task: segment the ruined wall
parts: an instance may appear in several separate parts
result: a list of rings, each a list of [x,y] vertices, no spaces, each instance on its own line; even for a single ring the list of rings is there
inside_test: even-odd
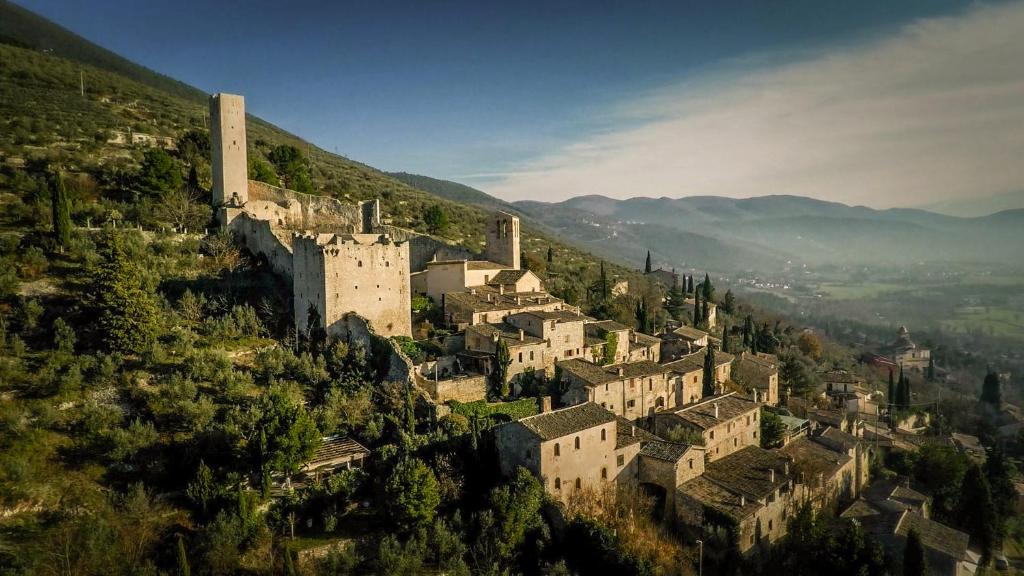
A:
[[[348,236],[334,236],[327,241],[312,235],[296,235],[293,240],[294,262],[294,294],[296,326],[302,331],[308,324],[307,312],[311,304],[320,311],[323,324],[329,335],[336,335],[346,329],[344,325],[336,325],[347,313],[355,311],[372,323],[376,332],[384,336],[411,335],[410,291],[409,286],[407,244],[391,242],[387,237],[370,235]]]
[[[369,233],[379,227],[379,203],[375,200],[354,205],[346,204],[332,197],[301,193],[255,181],[249,181],[248,186],[249,202],[244,208],[258,218],[270,220],[274,225],[302,230],[330,231],[336,233]]]
[[[291,247],[285,239],[289,232],[275,231],[268,221],[255,219],[236,208],[223,208],[220,212],[224,215],[222,221],[229,222],[228,228],[241,243],[252,253],[264,256],[273,271],[289,280],[293,279],[293,260]]]
[[[430,378],[421,377],[417,379],[418,385],[422,388],[438,403],[444,403],[452,400],[460,402],[471,402],[486,399],[488,385],[487,377],[479,374],[467,374],[435,381]]]
[[[391,225],[381,225],[380,230],[390,236],[396,241],[407,241],[409,245],[409,253],[410,271],[415,272],[425,270],[429,261],[436,260],[440,261],[449,260],[463,260],[475,258],[474,254],[467,248],[451,244],[435,238]]]

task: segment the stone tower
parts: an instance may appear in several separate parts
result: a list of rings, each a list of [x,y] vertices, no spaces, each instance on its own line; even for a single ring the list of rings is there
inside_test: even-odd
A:
[[[216,208],[224,206],[242,206],[248,201],[248,178],[244,96],[221,93],[210,96],[211,138],[211,162],[213,178],[212,205]]]
[[[486,232],[486,242],[485,255],[486,259],[515,269],[520,269],[520,228],[519,217],[500,211],[493,214],[488,221]]]

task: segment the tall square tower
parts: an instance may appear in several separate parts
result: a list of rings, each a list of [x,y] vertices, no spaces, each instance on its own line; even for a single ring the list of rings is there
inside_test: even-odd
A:
[[[246,135],[245,108],[243,96],[221,93],[210,96],[211,138],[211,162],[213,179],[212,198],[212,205],[217,208],[227,205],[240,206],[248,202],[248,177]]]
[[[486,231],[486,238],[485,257],[489,260],[516,269],[520,269],[520,225],[519,218],[510,214],[500,211],[493,214],[488,221]]]

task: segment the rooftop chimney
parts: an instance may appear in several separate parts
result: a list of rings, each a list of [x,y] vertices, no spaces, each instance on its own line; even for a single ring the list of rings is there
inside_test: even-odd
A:
[[[519,329],[519,339],[520,341],[524,341],[525,339],[524,329]]]
[[[617,370],[618,375],[619,377],[623,377],[624,375],[624,368],[621,366],[619,366]]]
[[[521,297],[517,296],[516,297],[516,303],[517,305],[521,305]]]
[[[770,468],[769,473],[770,471],[770,476],[769,478],[771,483],[774,483],[775,481],[775,472],[774,468]]]
[[[753,400],[756,404],[758,401],[758,391],[755,387],[753,390]]]
[[[632,426],[631,427],[631,436],[635,437],[636,435],[636,426],[634,425]]]
[[[504,294],[504,286],[503,284],[499,284],[499,294]]]
[[[717,420],[719,417],[719,406],[717,402],[716,401],[713,405],[714,409],[714,416]]]
[[[552,407],[552,396],[540,396],[539,399],[539,409],[541,413],[551,412]]]
[[[491,293],[488,293],[487,296],[487,302],[492,302],[492,297]]]
[[[745,495],[740,494],[740,505],[741,507],[745,506],[746,502]]]

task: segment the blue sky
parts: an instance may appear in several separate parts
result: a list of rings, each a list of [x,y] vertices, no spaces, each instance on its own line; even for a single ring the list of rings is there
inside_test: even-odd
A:
[[[558,195],[586,194],[600,182],[553,177],[540,184],[537,173],[565,171],[577,150],[607,145],[606,139],[692,110],[673,110],[674,104],[696,95],[711,101],[738,96],[735,84],[798,64],[837,57],[900,37],[924,20],[956,21],[978,10],[976,3],[914,0],[697,2],[246,2],[19,0],[25,6],[130,59],[209,91],[225,91],[246,94],[249,111],[334,151],[385,170],[402,170],[463,181],[512,199]],[[610,195],[686,195],[689,189],[641,179],[634,191],[599,190]],[[787,190],[758,191],[750,183],[721,189],[727,196],[791,192]],[[620,181],[634,183],[639,166],[625,169]],[[631,151],[642,155],[646,142],[637,139]],[[725,125],[725,132],[742,133],[743,125]],[[695,139],[700,133],[678,132],[678,139]],[[700,174],[691,175],[695,184],[708,179]],[[715,188],[692,186],[704,194]],[[785,94],[787,85],[771,84]],[[1002,183],[990,192],[1006,192]]]

